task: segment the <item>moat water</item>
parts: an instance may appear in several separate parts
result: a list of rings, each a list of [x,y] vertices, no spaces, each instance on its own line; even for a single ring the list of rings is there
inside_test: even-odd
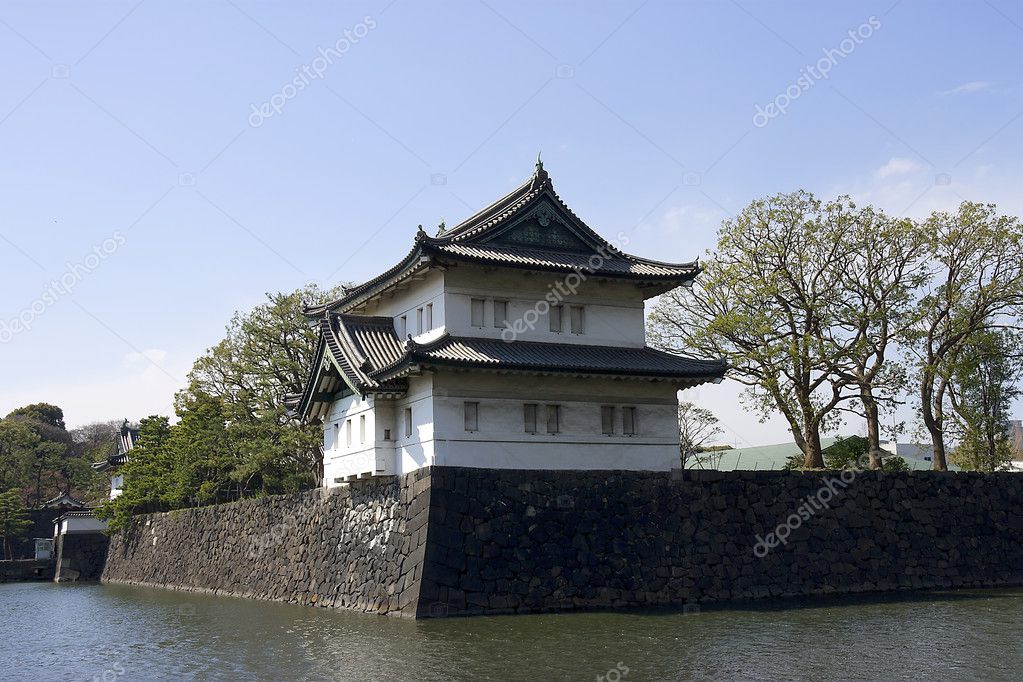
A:
[[[849,598],[782,603],[691,612],[616,612],[413,621],[330,610],[134,587],[35,583],[0,585],[0,679],[7,680],[343,680],[604,680],[611,682],[650,680],[829,680],[1017,680],[1023,678],[1023,590],[985,590],[919,594],[897,598]]]

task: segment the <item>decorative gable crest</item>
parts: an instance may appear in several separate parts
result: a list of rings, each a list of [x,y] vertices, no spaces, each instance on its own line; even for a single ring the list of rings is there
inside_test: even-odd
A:
[[[577,235],[570,227],[569,219],[558,208],[548,201],[544,200],[506,228],[495,235],[483,241],[492,245],[548,249],[584,253],[592,253],[594,249]]]

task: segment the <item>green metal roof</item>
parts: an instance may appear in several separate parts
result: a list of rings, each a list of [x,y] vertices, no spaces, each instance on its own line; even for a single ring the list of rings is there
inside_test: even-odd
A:
[[[703,453],[691,459],[686,464],[685,469],[709,469],[725,471],[740,470],[783,470],[788,458],[801,453],[799,447],[793,442],[787,443],[743,448]],[[931,470],[932,462],[921,457],[900,455],[906,462],[909,470]],[[841,437],[828,437],[820,439],[822,448],[826,448],[836,443]],[[960,471],[959,467],[949,463],[948,467],[950,471]],[[886,458],[893,455],[887,452],[882,456]]]

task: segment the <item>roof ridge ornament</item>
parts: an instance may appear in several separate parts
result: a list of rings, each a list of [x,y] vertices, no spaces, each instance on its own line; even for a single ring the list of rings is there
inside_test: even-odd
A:
[[[416,242],[421,242],[427,239],[428,235],[423,228],[422,224],[419,223],[417,233],[415,239]]]
[[[545,185],[550,183],[549,173],[544,169],[540,151],[538,152],[537,158],[531,184],[531,189],[534,190],[538,189]]]

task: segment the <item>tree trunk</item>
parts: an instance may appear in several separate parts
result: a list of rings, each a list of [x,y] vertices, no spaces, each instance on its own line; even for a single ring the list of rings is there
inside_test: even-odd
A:
[[[932,470],[939,471],[947,471],[947,464],[944,439],[942,429],[942,423],[943,419],[936,417],[934,409],[935,388],[934,384],[935,378],[933,370],[924,369],[921,385],[921,415],[925,426],[932,440]],[[943,391],[939,391],[939,401],[943,395]]]
[[[809,431],[804,437],[804,468],[809,469],[820,469],[824,468],[824,464],[819,432],[815,429]]]
[[[861,401],[863,405],[867,428],[868,452],[870,468],[876,470],[882,468],[882,458],[880,444],[879,410],[876,402],[869,387],[863,386],[861,390]]]

